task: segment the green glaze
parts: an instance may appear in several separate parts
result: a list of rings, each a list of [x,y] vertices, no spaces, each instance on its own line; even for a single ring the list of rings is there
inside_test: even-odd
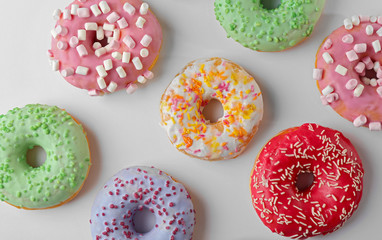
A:
[[[90,166],[90,154],[86,136],[81,125],[75,122],[71,116],[66,112],[57,107],[35,104],[33,105],[28,105],[23,108],[15,108],[4,115],[0,115],[0,200],[5,201],[17,207],[33,209],[46,208],[52,207],[58,205],[68,199],[80,189],[87,175],[88,170]],[[34,168],[27,164],[26,157],[28,150],[35,146],[40,146],[46,151],[46,160],[42,166]]]
[[[232,38],[244,46],[257,51],[271,52],[284,50],[292,47],[302,41],[312,33],[313,29],[321,14],[326,0],[281,0],[280,7],[270,10],[263,8],[260,0],[215,0],[215,12],[216,18],[227,32],[228,36]]]

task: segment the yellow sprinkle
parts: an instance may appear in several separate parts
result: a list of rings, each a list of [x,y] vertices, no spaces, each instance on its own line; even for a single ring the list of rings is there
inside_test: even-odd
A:
[[[187,113],[188,120],[191,120],[189,113]]]
[[[171,117],[173,124],[175,124],[175,121],[173,117]]]

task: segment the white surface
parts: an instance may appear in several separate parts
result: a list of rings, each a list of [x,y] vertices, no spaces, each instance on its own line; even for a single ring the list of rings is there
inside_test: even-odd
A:
[[[212,0],[147,0],[162,24],[164,35],[164,43],[158,63],[153,70],[157,77],[131,96],[122,91],[103,97],[89,97],[86,92],[70,85],[56,72],[51,72],[46,52],[50,46],[50,31],[55,22],[52,18],[52,12],[69,4],[69,0],[20,0],[2,2],[0,20],[2,24],[0,66],[1,79],[0,94],[0,113],[5,113],[10,109],[30,103],[41,103],[58,106],[65,109],[83,123],[89,135],[93,165],[83,189],[75,199],[61,207],[49,210],[31,211],[20,210],[0,202],[0,239],[24,240],[29,239],[91,239],[89,222],[90,210],[95,195],[104,182],[122,168],[134,165],[152,165],[167,172],[183,183],[190,192],[197,212],[197,223],[194,234],[194,240],[258,240],[282,239],[277,235],[271,233],[262,223],[252,207],[249,189],[249,175],[257,153],[268,140],[281,130],[307,122],[313,122],[342,131],[353,142],[363,160],[365,171],[364,196],[357,211],[344,227],[326,237],[318,237],[314,239],[361,239],[365,237],[376,240],[379,236],[382,192],[381,156],[382,132],[369,132],[367,128],[357,129],[330,109],[321,105],[318,91],[312,78],[316,50],[324,38],[343,23],[343,19],[355,14],[374,15],[381,14],[382,3],[378,0],[359,1],[339,0],[328,0],[323,15],[311,37],[297,47],[281,53],[258,53],[245,48],[226,36],[225,32],[215,19]],[[162,93],[175,75],[185,64],[194,59],[214,56],[225,57],[241,65],[256,78],[263,92],[265,108],[265,115],[259,131],[244,153],[236,159],[219,162],[208,162],[190,158],[177,151],[170,143],[165,133],[159,126],[159,103]]]

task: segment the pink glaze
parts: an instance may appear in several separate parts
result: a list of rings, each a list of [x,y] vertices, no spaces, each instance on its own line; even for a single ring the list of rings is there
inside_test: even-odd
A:
[[[378,85],[369,83],[371,78],[378,79],[377,72],[382,70],[381,68],[373,69],[375,62],[382,60],[382,52],[374,49],[372,42],[377,40],[382,42],[382,37],[376,33],[382,26],[381,24],[362,21],[359,25],[347,30],[342,26],[333,32],[324,42],[325,43],[330,40],[333,44],[331,48],[327,48],[324,43],[318,51],[316,57],[316,69],[322,69],[323,73],[322,80],[316,80],[321,93],[329,85],[335,90],[332,92],[338,94],[338,99],[328,103],[332,108],[343,117],[352,122],[356,122],[358,126],[360,122],[355,120],[362,116],[366,117],[366,121],[363,126],[375,129],[375,122],[382,123],[382,99],[378,93]],[[321,55],[327,51],[335,61],[330,64],[326,63]],[[338,65],[345,67],[349,71],[343,76],[335,71]],[[372,26],[374,30],[372,35],[367,35],[366,30],[368,25]],[[351,43],[348,41],[343,42],[344,38],[348,39],[352,37],[355,40]],[[365,86],[359,97],[357,97],[361,88],[360,85]],[[361,79],[366,75],[370,80],[366,79],[366,82]],[[374,125],[369,126],[370,122]],[[366,43],[366,52],[364,47]]]
[[[95,67],[103,64],[105,60],[111,59],[113,68],[107,72],[107,76],[103,78],[108,87],[111,81],[116,83],[117,87],[115,91],[123,89],[136,82],[138,78],[153,67],[160,51],[162,40],[162,32],[160,24],[152,12],[148,11],[146,15],[141,15],[139,11],[142,4],[141,0],[105,0],[111,9],[107,14],[102,13],[96,17],[90,7],[96,4],[100,10],[99,4],[102,0],[96,0],[82,1],[76,0],[65,9],[64,12],[71,8],[73,4],[79,5],[78,13],[81,13],[81,17],[73,14],[70,19],[61,14],[56,26],[60,29],[67,29],[67,34],[63,35],[57,34],[56,38],[52,37],[52,46],[50,52],[51,58],[59,60],[59,72],[69,69],[75,69],[79,66],[87,67],[89,70],[86,76],[75,74],[64,77],[69,83],[79,88],[86,89],[93,94],[109,93],[108,88],[101,89],[97,82],[98,74]],[[107,44],[107,36],[115,35],[115,31],[104,31],[105,39],[101,41],[97,40],[96,31],[92,30],[86,31],[86,40],[78,40],[78,30],[85,30],[85,23],[97,23],[98,27],[102,27],[105,23],[113,25],[115,30],[120,31],[119,38],[111,42],[109,51],[98,57],[95,54],[96,49],[92,48],[95,42],[102,42],[105,48]],[[119,52],[122,56],[123,52],[131,53],[131,59],[139,57],[143,65],[142,69],[138,70],[130,60],[127,64],[121,60],[112,57],[112,52]],[[130,3],[136,10],[133,16],[123,10],[123,6],[126,2]],[[144,47],[140,42],[145,35],[149,35],[153,39],[148,47]],[[133,48],[129,48],[123,41],[126,36],[130,36],[136,44]],[[136,22],[139,17],[143,17],[146,21],[142,29],[136,27]],[[121,66],[127,74],[126,77],[121,78],[116,69]],[[143,59],[139,54],[142,48],[148,49],[149,55]],[[89,9],[90,17],[86,17],[86,15],[81,12],[86,11],[81,9]],[[62,44],[58,44],[59,42],[64,43],[69,43],[69,47],[65,49],[62,48]]]

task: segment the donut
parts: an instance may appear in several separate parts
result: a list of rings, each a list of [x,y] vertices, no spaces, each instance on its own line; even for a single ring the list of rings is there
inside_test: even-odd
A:
[[[195,223],[195,211],[190,196],[187,191],[181,183],[177,182],[170,176],[156,168],[142,166],[144,167],[132,167],[121,170],[109,180],[97,195],[92,208],[90,221],[93,240],[113,239],[158,240],[191,240]],[[134,219],[135,214],[144,209],[149,209],[155,217],[155,224],[151,231],[144,233],[140,233],[135,230]]]
[[[318,235],[324,235],[339,229],[352,215],[357,208],[362,196],[364,172],[361,159],[351,142],[338,131],[315,124],[304,124],[300,126],[285,130],[270,140],[264,147],[257,157],[250,179],[250,188],[253,206],[262,221],[271,231],[287,237],[301,239]],[[305,173],[313,174],[313,183],[304,189],[297,188],[297,180],[300,175]]]
[[[329,105],[340,115],[344,118],[352,122],[355,127],[365,126],[374,131],[378,131],[382,130],[382,69],[380,63],[382,59],[381,45],[382,29],[382,17],[353,16],[344,20],[344,25],[332,32],[324,41],[317,52],[314,72],[312,77],[316,80],[318,88],[321,94],[320,98],[324,105]]]
[[[192,157],[211,161],[235,158],[242,153],[256,132],[263,115],[263,102],[260,89],[253,77],[246,72],[242,67],[228,60],[221,58],[211,58],[192,61],[177,75],[167,88],[162,97],[160,106],[161,124],[166,131],[171,142],[178,150]],[[206,120],[202,113],[204,108],[213,98],[221,102],[224,110],[223,116],[215,123]]]
[[[57,21],[55,28],[51,31],[52,37],[52,44],[48,54],[51,60],[52,69],[61,73],[65,80],[76,87],[88,90],[89,95],[93,96],[125,89],[131,95],[138,87],[137,83],[144,84],[148,79],[152,79],[154,75],[150,70],[154,65],[160,52],[162,40],[162,31],[159,23],[155,16],[149,9],[149,5],[138,0],[76,0],[63,10],[55,10],[53,16]]]
[[[263,5],[263,0],[215,0],[215,12],[216,18],[227,33],[227,37],[231,37],[243,46],[257,51],[268,52],[274,52],[281,51],[293,47],[310,36],[324,8],[325,0],[312,0],[306,1],[286,0],[282,0],[280,5],[274,9],[266,9]]]
[[[31,104],[21,108],[14,108],[4,115],[0,115],[0,200],[22,209],[43,209],[57,207],[67,202],[75,197],[82,187],[87,176],[90,166],[90,155],[87,138],[81,125],[65,111],[57,107],[38,104]],[[40,167],[33,167],[27,163],[27,151],[36,146],[42,147],[46,153],[46,160]]]

